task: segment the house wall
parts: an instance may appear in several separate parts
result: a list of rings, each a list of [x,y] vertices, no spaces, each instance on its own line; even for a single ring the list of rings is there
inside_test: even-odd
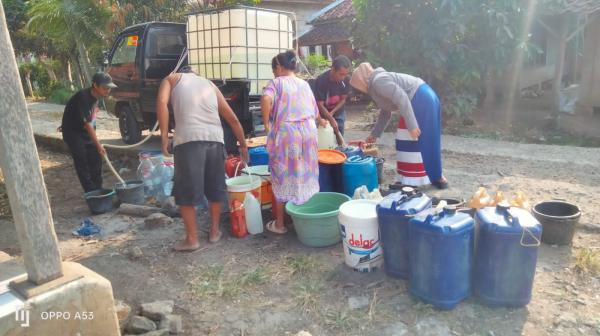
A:
[[[337,43],[334,46],[334,53],[333,57],[335,57],[339,55],[344,55],[351,59],[353,59],[354,53],[354,51],[350,42],[351,41],[345,41]]]
[[[557,56],[556,54],[559,46],[558,38],[553,35],[544,28],[540,27],[538,32],[544,36],[546,45],[545,62],[544,64],[538,64],[531,66],[524,66],[520,74],[519,81],[519,88],[522,89],[548,81],[554,79],[555,68]],[[555,20],[544,18],[544,23],[550,28],[557,32],[556,24]]]

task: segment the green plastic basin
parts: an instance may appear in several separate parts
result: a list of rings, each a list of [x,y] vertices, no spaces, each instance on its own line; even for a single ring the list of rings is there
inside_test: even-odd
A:
[[[309,201],[302,205],[296,205],[289,202],[286,205],[286,210],[293,220],[295,230],[300,241],[305,245],[312,247],[323,247],[336,244],[341,241],[338,219],[339,207],[351,198],[344,194],[331,192],[319,192],[312,197]]]

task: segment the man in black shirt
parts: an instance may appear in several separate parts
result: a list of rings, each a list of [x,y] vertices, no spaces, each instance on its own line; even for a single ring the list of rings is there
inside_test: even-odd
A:
[[[349,76],[351,65],[350,61],[344,54],[336,57],[333,61],[331,69],[317,77],[314,88],[314,94],[317,102],[321,117],[329,121],[333,128],[339,130],[343,136],[344,130],[345,114],[344,107],[348,95],[350,91]]]
[[[100,189],[102,188],[102,177],[101,173],[102,165],[102,156],[106,155],[106,151],[97,138],[95,130],[96,126],[96,117],[99,110],[98,105],[99,99],[107,97],[112,89],[116,87],[109,75],[104,73],[96,73],[92,79],[92,87],[80,90],[70,98],[65,108],[60,129],[63,135],[63,139],[67,145],[72,155],[77,175],[85,192]]]

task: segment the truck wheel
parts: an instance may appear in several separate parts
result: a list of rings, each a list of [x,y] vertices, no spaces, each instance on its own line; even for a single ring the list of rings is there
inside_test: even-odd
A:
[[[141,128],[137,121],[133,112],[129,106],[120,106],[119,121],[119,127],[122,139],[126,144],[135,144],[141,140],[142,132]]]

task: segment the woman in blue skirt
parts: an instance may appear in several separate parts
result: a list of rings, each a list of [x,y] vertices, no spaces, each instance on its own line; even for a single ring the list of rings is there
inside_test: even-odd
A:
[[[350,84],[356,89],[369,95],[380,109],[379,117],[370,135],[365,141],[373,144],[381,135],[391,119],[392,111],[398,111],[401,116],[396,133],[395,146],[397,154],[397,175],[396,182],[406,185],[417,186],[431,184],[440,189],[448,188],[448,183],[442,173],[441,150],[441,108],[439,100],[434,90],[420,78],[405,74],[389,72],[382,68],[373,69],[369,63],[361,63],[353,73]]]

